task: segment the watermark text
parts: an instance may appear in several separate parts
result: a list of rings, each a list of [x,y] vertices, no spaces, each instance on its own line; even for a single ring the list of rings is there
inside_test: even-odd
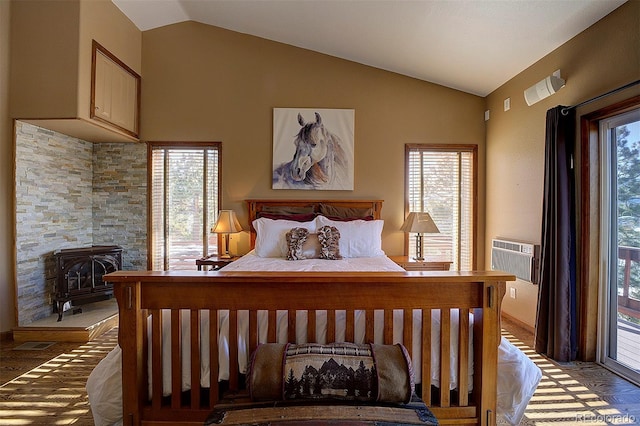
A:
[[[579,423],[589,424],[590,423],[602,423],[604,422],[610,424],[637,424],[637,420],[636,416],[628,414],[614,414],[610,415],[590,414],[576,414],[576,422]]]

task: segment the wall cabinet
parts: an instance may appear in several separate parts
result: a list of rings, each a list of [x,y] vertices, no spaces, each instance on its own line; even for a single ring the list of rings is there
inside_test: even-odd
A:
[[[80,0],[58,1],[34,1],[13,1],[11,13],[10,80],[9,113],[10,117],[90,142],[139,142],[140,71],[142,67],[142,32],[110,1],[90,1]]]
[[[125,132],[137,137],[138,133],[138,120],[140,85],[140,76],[128,67],[112,54],[94,40],[92,57],[91,106],[90,117],[110,124]]]

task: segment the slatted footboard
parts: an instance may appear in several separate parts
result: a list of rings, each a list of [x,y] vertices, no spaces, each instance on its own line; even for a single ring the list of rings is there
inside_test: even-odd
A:
[[[114,284],[120,312],[119,342],[123,352],[123,405],[125,425],[152,424],[201,424],[222,396],[222,390],[239,391],[244,385],[238,361],[239,352],[244,360],[262,342],[278,342],[278,335],[285,326],[285,338],[292,343],[316,342],[329,343],[338,340],[344,331],[344,341],[353,342],[361,335],[365,343],[373,341],[378,327],[382,328],[382,343],[389,344],[400,341],[410,350],[418,343],[421,396],[441,423],[489,425],[495,423],[497,350],[500,338],[499,314],[506,281],[515,280],[513,276],[497,272],[476,272],[320,273],[261,273],[219,272],[141,272],[119,271],[105,277]],[[440,344],[435,353],[440,364],[439,386],[432,391],[432,333],[438,333]],[[455,368],[457,380],[454,392],[450,392],[450,361],[457,358]],[[402,312],[402,336],[394,335],[394,315],[398,319],[398,311]],[[468,381],[470,345],[473,362],[473,380]],[[459,330],[454,337],[457,354],[452,353],[451,329]],[[306,311],[306,319],[300,324],[295,311]],[[439,317],[439,324],[432,321],[434,311]],[[222,370],[223,385],[218,384]]]

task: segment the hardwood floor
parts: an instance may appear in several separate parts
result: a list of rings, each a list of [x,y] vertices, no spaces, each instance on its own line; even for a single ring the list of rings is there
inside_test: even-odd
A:
[[[640,424],[640,388],[595,363],[587,362],[557,363],[534,352],[534,337],[531,332],[507,320],[503,320],[503,335],[532,359],[542,369],[543,377],[526,410],[520,426],[543,425],[568,425],[587,424],[591,425],[632,424]]]
[[[44,350],[14,350],[21,342],[2,342],[0,349],[0,424],[5,425],[94,425],[91,414],[85,388],[86,379],[94,367],[117,343],[117,327],[86,344],[66,343],[57,343]],[[594,425],[617,424],[640,424],[640,389],[594,363],[558,364],[532,352],[533,334],[505,320],[503,335],[527,354],[543,370],[543,378],[526,411],[521,425],[528,426],[589,424]]]
[[[94,425],[85,388],[87,378],[95,366],[117,344],[117,327],[93,340],[84,344],[58,342],[43,350],[13,350],[23,342],[2,342],[0,349],[0,425]]]

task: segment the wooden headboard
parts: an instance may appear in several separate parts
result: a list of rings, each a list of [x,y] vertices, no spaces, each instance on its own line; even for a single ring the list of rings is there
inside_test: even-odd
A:
[[[252,250],[255,246],[256,232],[252,225],[253,221],[259,217],[259,213],[270,207],[276,207],[280,208],[291,207],[313,207],[314,212],[320,212],[320,205],[322,204],[346,208],[372,209],[374,219],[380,219],[383,200],[320,200],[290,199],[271,200],[259,199],[246,199],[248,207],[250,234],[250,246]]]

